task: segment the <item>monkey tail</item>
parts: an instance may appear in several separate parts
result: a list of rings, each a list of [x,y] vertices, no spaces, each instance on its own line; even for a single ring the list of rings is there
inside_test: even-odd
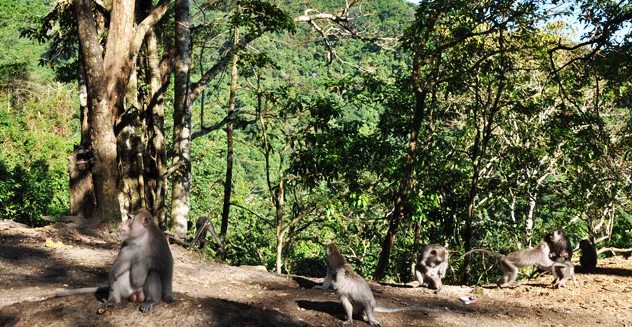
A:
[[[55,297],[61,297],[79,294],[96,293],[100,291],[100,290],[104,288],[104,286],[100,286],[96,287],[90,287],[74,289],[66,290],[56,290],[55,293]]]
[[[423,312],[427,314],[434,312],[438,312],[440,310],[436,309],[431,309],[415,305],[411,305],[413,306],[408,306],[389,308],[378,306],[377,305],[374,309],[375,312],[387,313],[391,313],[405,311],[419,311]]]
[[[504,256],[500,254],[490,250],[481,248],[476,248],[467,252],[460,257],[463,258],[468,255],[475,252],[481,252],[489,254],[499,258],[503,257]]]

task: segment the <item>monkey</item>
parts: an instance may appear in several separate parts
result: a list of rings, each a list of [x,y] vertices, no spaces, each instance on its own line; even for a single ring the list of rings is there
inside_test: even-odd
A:
[[[501,268],[503,271],[503,275],[497,282],[497,286],[501,288],[508,283],[515,284],[515,280],[517,276],[519,268],[536,265],[541,269],[549,271],[557,278],[557,274],[553,268],[554,263],[549,256],[550,252],[549,245],[545,242],[543,242],[534,248],[517,251],[505,255],[501,255],[492,251],[484,249],[474,249],[464,254],[463,257],[473,252],[485,252],[493,255],[497,257]]]
[[[197,219],[196,224],[196,235],[193,241],[198,240],[198,249],[201,249],[206,248],[207,244],[208,244],[207,235],[209,231],[209,225],[210,223],[208,218],[203,216],[202,216]]]
[[[571,245],[561,228],[550,233],[545,236],[544,241],[548,244],[550,251],[549,255],[553,261],[563,262],[567,260],[571,260],[573,252]]]
[[[373,316],[374,312],[380,312],[387,313],[403,311],[412,311],[435,312],[436,310],[415,306],[409,306],[393,308],[388,308],[377,306],[374,296],[366,280],[361,276],[355,273],[348,263],[343,266],[338,268],[333,272],[332,281],[332,286],[341,302],[346,315],[346,320],[342,326],[351,326],[353,322],[353,313],[363,313],[371,326],[376,327],[382,326]]]
[[[446,248],[440,245],[434,244],[430,244],[425,247],[420,258],[415,266],[415,274],[419,283],[423,286],[426,286],[435,290],[435,294],[438,294],[442,289],[442,278],[447,274],[449,254]]]
[[[556,276],[553,282],[555,288],[566,287],[566,280],[571,276],[573,283],[575,287],[579,287],[578,286],[575,275],[574,268],[574,264],[569,260],[562,262],[555,262],[553,266],[555,273],[554,275]]]
[[[142,208],[121,225],[120,232],[125,239],[111,268],[108,279],[108,286],[109,292],[108,299],[104,301],[98,313],[103,314],[108,308],[120,303],[123,298],[131,302],[140,302],[139,310],[144,313],[151,311],[159,301],[173,302],[176,300],[172,292],[173,270],[173,258],[167,241],[164,235],[153,220],[150,212]],[[85,293],[93,293],[98,291],[103,287],[93,287],[56,292],[56,296],[62,296]]]
[[[340,252],[335,244],[331,243],[326,246],[325,251],[326,253],[325,260],[327,267],[327,272],[322,286],[320,285],[315,286],[314,288],[323,289],[327,289],[331,288],[332,276],[337,269],[342,267],[346,265],[347,263],[344,257]]]
[[[159,301],[175,302],[175,298],[172,292],[173,270],[173,260],[169,245],[163,233],[154,222],[151,213],[145,209],[141,209],[133,215],[122,225],[120,229],[125,238],[124,244],[112,267],[109,278],[109,285],[116,284],[117,278],[125,276],[125,272],[129,271],[130,286],[139,297],[144,299],[139,308],[143,313],[150,312]],[[109,307],[120,302],[116,297],[116,292],[111,292],[108,300],[104,302],[100,311],[104,311]]]
[[[585,239],[580,241],[579,248],[581,249],[580,264],[583,272],[592,272],[596,268],[597,264],[597,252],[593,244],[589,240]]]

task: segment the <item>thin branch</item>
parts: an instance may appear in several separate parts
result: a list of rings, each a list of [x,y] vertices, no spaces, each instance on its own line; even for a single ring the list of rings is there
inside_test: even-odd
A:
[[[255,212],[248,208],[236,203],[232,202],[231,201],[231,206],[235,206],[236,207],[244,210],[254,215],[261,220],[269,225],[274,228],[275,226],[265,217]]]
[[[628,249],[624,249],[611,247],[612,248],[603,248],[598,250],[596,254],[600,254],[606,252],[619,253],[632,253],[632,248]]]
[[[238,108],[231,113],[226,116],[219,122],[210,126],[206,127],[204,127],[198,131],[194,132],[191,137],[192,140],[205,135],[222,127],[235,117],[241,110],[241,108]]]
[[[169,0],[161,0],[143,20],[137,27],[133,40],[130,47],[130,57],[136,58],[144,40],[147,33],[157,22],[159,22],[167,11],[169,4]]]

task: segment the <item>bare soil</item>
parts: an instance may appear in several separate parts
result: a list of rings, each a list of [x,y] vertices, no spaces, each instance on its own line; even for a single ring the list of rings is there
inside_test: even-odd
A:
[[[175,262],[174,288],[179,301],[172,304],[160,303],[152,312],[145,314],[138,311],[138,305],[130,303],[110,310],[102,315],[97,314],[100,303],[96,296],[89,294],[58,298],[53,297],[55,289],[93,286],[106,284],[108,270],[118,251],[117,238],[107,232],[83,233],[69,225],[58,225],[39,228],[29,228],[11,221],[0,221],[0,326],[327,326],[342,326],[344,314],[334,292],[311,288],[323,279],[281,275],[253,269],[205,262],[197,252],[188,251],[176,245],[171,246]],[[438,296],[414,282],[407,284],[371,284],[379,306],[388,307],[412,305],[426,307],[428,311],[409,311],[394,313],[377,313],[376,317],[384,327],[397,326],[632,326],[632,261],[619,257],[601,260],[594,274],[576,274],[581,287],[575,288],[570,280],[566,289],[553,289],[550,285],[551,275],[523,281],[522,285],[512,288],[446,286]],[[476,303],[465,305],[458,298],[469,295],[476,299]],[[354,320],[355,326],[369,326],[363,320]]]

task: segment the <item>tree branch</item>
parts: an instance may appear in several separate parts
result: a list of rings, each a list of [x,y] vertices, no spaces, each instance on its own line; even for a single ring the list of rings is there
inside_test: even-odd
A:
[[[226,124],[236,116],[241,110],[241,108],[238,108],[231,113],[226,116],[219,122],[213,125],[206,127],[205,127],[200,130],[193,133],[191,137],[192,140],[205,135],[220,128]]]
[[[603,248],[598,250],[596,254],[600,254],[606,252],[619,253],[632,253],[632,248],[628,249],[615,248],[611,247],[612,248]]]
[[[136,58],[144,40],[147,33],[157,22],[159,22],[166,12],[168,8],[169,2],[168,0],[161,0],[153,9],[143,20],[137,27],[134,36],[133,40],[130,46],[130,57]]]

